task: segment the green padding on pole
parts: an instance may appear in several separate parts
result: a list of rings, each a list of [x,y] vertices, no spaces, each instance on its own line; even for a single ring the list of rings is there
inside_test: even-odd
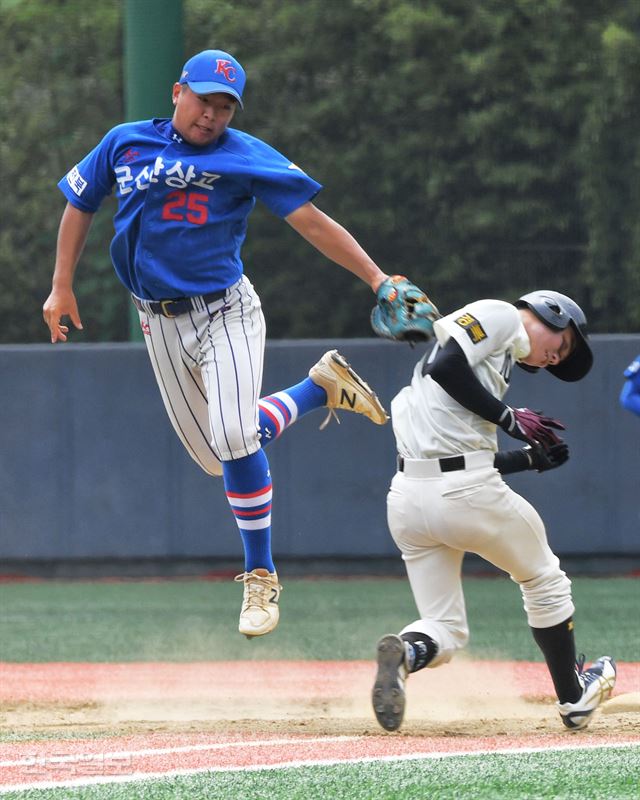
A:
[[[173,84],[177,81],[186,58],[184,54],[182,0],[124,0],[124,58],[125,114],[126,121],[159,117],[172,116],[171,92]],[[130,315],[130,340],[139,342],[143,339],[136,310],[132,304]]]

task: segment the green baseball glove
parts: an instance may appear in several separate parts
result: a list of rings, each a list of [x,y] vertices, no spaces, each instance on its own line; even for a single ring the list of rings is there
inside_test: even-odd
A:
[[[405,277],[400,275],[393,275],[386,279],[379,287],[376,294],[377,304],[371,312],[371,324],[375,333],[384,338],[413,343],[427,341],[433,338],[433,322],[441,316],[437,309],[426,294]]]

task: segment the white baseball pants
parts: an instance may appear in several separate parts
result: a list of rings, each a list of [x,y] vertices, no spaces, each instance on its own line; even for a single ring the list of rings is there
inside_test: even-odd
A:
[[[543,522],[533,507],[506,484],[493,466],[494,454],[488,450],[465,454],[466,469],[442,473],[438,460],[405,460],[404,470],[394,476],[387,499],[388,522],[391,534],[402,553],[414,598],[421,618],[405,627],[402,632],[416,631],[428,634],[438,645],[438,655],[428,666],[433,667],[449,661],[455,652],[467,644],[469,634],[461,577],[462,560],[466,551],[475,553],[509,574],[520,587],[529,625],[538,628],[551,627],[570,617],[574,611],[570,582],[548,544]]]
[[[260,448],[258,433],[258,401],[262,382],[266,331],[260,300],[249,280],[245,277],[226,290],[224,298],[208,304],[194,300],[194,309],[171,319],[139,310],[140,320],[148,352],[165,407],[174,428],[188,452],[204,471],[211,475],[222,475],[221,461],[234,460],[252,454]]]

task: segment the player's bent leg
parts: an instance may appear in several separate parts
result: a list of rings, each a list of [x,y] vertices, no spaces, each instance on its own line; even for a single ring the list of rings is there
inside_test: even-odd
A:
[[[559,561],[548,545],[543,524],[536,513],[526,513],[531,508],[524,499],[512,492],[511,497],[522,513],[513,518],[510,527],[509,548],[489,560],[509,572],[513,580],[519,584],[529,625],[535,640],[543,655],[558,698],[557,706],[563,723],[567,728],[576,729],[585,728],[590,722],[596,710],[610,696],[615,684],[616,674],[615,664],[609,656],[602,657],[588,669],[583,671],[584,656],[577,660],[572,616],[575,611],[571,593],[571,582],[559,565]]]
[[[456,652],[464,648],[468,642],[469,632],[461,576],[464,551],[435,541],[431,533],[438,521],[438,504],[442,502],[439,488],[430,480],[409,479],[400,471],[394,476],[387,498],[387,518],[390,532],[402,555],[415,602],[420,618],[403,629],[399,634],[420,633],[437,644],[437,652],[430,654],[428,666],[435,667],[449,661]]]
[[[277,438],[300,418],[311,411],[324,406],[326,401],[326,392],[307,377],[300,383],[271,395],[261,398],[258,404],[259,408],[259,436],[262,447],[266,447],[269,443]]]
[[[548,628],[559,624],[571,617],[575,610],[571,593],[571,582],[565,573],[560,567],[558,558],[549,550],[546,563],[542,566],[529,578],[525,580],[521,579],[516,580],[520,587],[524,607],[529,624],[533,628]]]
[[[362,414],[377,424],[384,424],[388,418],[384,409],[373,391],[336,350],[326,352],[317,364],[312,367],[307,378],[293,386],[259,400],[259,422],[260,440],[263,448],[276,439],[299,418],[316,409],[323,407],[329,408],[331,416],[337,407]],[[324,428],[330,417],[320,426]]]
[[[571,582],[559,565],[559,559],[548,549],[546,562],[532,578],[518,581],[529,626],[535,641],[543,655],[559,701],[564,702],[573,702],[581,696],[582,688],[575,672],[576,652],[572,616],[575,610],[571,593]]]
[[[572,616],[555,625],[547,627],[530,627],[533,637],[544,657],[555,688],[556,694],[560,702],[576,702],[582,694],[582,689],[575,668],[577,659],[574,635],[574,626]]]
[[[574,710],[577,723],[574,727],[585,726],[607,691],[611,677],[615,680],[615,669],[596,661],[593,674],[602,672],[604,688],[600,694],[597,678],[581,678],[581,669],[576,670],[576,654],[572,617],[574,609],[571,593],[571,582],[560,567],[559,561],[548,544],[543,523],[539,515],[531,505],[499,479],[487,481],[486,489],[487,507],[481,516],[491,524],[478,540],[475,552],[510,574],[513,581],[519,584],[528,621],[535,640],[543,654],[557,694],[560,713],[564,723],[569,728]],[[494,536],[493,530],[508,529],[508,537]]]
[[[375,393],[371,388],[353,369],[347,360],[336,350],[331,350],[324,354],[322,358],[310,369],[309,376],[312,381],[325,390],[327,397],[325,405],[329,410],[329,414],[322,427],[327,424],[332,415],[337,417],[335,413],[336,409],[355,412],[363,415],[376,424],[385,424],[389,418]]]
[[[531,628],[533,635],[545,658],[558,699],[557,705],[563,724],[569,729],[581,729],[587,727],[598,707],[609,698],[615,685],[616,675],[616,664],[610,656],[603,656],[584,671],[584,656],[576,659],[573,619],[570,618],[559,624],[545,628]]]
[[[260,448],[257,426],[258,418],[258,404],[264,360],[265,326],[259,299],[249,281],[244,277],[233,290],[229,290],[225,305],[207,318],[206,324],[198,333],[199,348],[198,362],[208,408],[211,442],[221,461],[237,460],[254,453]]]
[[[188,453],[203,471],[212,476],[222,476],[222,468],[218,452],[212,443],[206,394],[201,376],[194,359],[182,358],[184,348],[189,345],[190,329],[185,327],[190,320],[181,318],[169,319],[140,311],[139,316],[149,357],[166,412],[175,431]]]

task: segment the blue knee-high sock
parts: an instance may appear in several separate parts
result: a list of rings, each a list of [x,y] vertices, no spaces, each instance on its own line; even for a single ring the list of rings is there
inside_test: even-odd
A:
[[[261,399],[259,403],[259,428],[262,447],[266,446],[269,442],[275,440],[280,434],[300,417],[315,409],[322,407],[327,403],[327,396],[325,390],[313,382],[309,377],[294,386]]]
[[[249,572],[257,568],[266,568],[270,573],[275,571],[271,550],[271,514],[272,486],[268,461],[265,452],[261,449],[250,455],[236,460],[223,462],[223,477],[227,498],[235,517],[243,543],[245,555],[245,571]]]

